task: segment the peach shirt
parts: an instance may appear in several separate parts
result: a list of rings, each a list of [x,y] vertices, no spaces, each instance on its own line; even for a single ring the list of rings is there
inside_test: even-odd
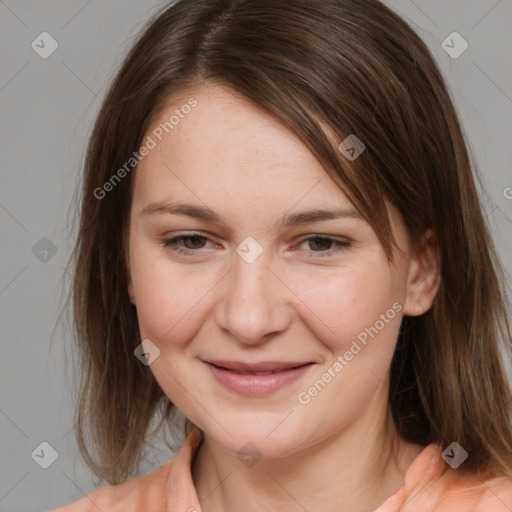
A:
[[[459,472],[448,466],[441,457],[441,451],[437,445],[431,443],[418,455],[406,472],[404,484],[399,490],[384,501],[374,512],[512,512],[512,479],[503,477],[497,478],[487,472],[485,478],[474,476],[461,478]],[[168,462],[148,475],[113,486],[105,486],[95,490],[82,498],[52,512],[202,512],[192,478],[191,471],[192,460],[202,440],[202,433],[194,427],[177,454]]]

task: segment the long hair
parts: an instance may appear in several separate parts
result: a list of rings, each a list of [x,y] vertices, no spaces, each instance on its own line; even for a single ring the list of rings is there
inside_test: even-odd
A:
[[[408,441],[423,444],[435,442],[444,447],[456,440],[469,454],[465,467],[478,469],[488,465],[501,474],[512,475],[512,430],[508,409],[512,396],[500,354],[500,346],[508,356],[512,350],[503,273],[485,220],[475,181],[479,178],[470,159],[457,115],[444,81],[425,44],[402,19],[377,0],[182,0],[162,10],[148,23],[120,67],[103,102],[88,145],[83,174],[79,231],[73,255],[73,312],[82,370],[77,411],[77,437],[82,454],[95,473],[113,485],[131,476],[140,461],[150,423],[159,412],[162,425],[170,416],[174,407],[149,371],[133,354],[140,340],[135,306],[129,302],[125,270],[126,238],[134,172],[125,166],[143,142],[144,135],[168,98],[198,84],[220,83],[284,122],[304,143],[375,231],[389,259],[393,259],[394,242],[385,201],[399,209],[414,244],[428,228],[434,233],[440,250],[440,287],[431,309],[419,317],[404,317],[391,367],[389,402],[399,434]],[[353,162],[337,146],[352,134],[365,143],[366,150]]]

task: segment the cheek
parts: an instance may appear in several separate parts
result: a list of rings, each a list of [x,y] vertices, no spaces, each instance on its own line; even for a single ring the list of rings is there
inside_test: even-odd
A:
[[[386,265],[369,265],[353,266],[322,275],[319,271],[315,275],[303,276],[297,280],[293,289],[299,299],[298,304],[302,304],[303,318],[317,339],[322,341],[329,351],[337,355],[351,349],[352,340],[359,340],[364,347],[364,342],[377,337],[384,343],[394,343],[400,322],[399,310],[401,310],[399,288],[396,282],[396,278]]]
[[[215,287],[216,280],[206,268],[204,272],[189,272],[184,265],[170,265],[168,261],[160,256],[152,256],[151,253],[156,251],[149,249],[145,252],[143,249],[134,251],[131,267],[136,297],[137,314],[142,338],[150,338],[158,344],[169,342],[176,346],[191,339],[203,320],[204,312],[204,307],[207,301],[208,291]]]

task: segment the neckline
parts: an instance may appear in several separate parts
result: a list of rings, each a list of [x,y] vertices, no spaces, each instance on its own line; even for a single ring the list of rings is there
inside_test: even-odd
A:
[[[173,459],[168,462],[167,494],[168,510],[183,509],[192,512],[202,512],[192,474],[192,467],[193,461],[204,439],[203,433],[197,426],[193,425],[181,448]],[[399,489],[384,500],[374,512],[386,512],[391,504],[402,502],[411,489],[417,486],[422,481],[426,481],[435,477],[436,473],[444,472],[445,468],[440,457],[441,452],[438,445],[432,443],[425,446],[412,462],[406,471],[403,484]]]

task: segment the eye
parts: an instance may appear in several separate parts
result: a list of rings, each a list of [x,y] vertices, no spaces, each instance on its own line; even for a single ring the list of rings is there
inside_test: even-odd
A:
[[[351,246],[350,242],[347,240],[340,240],[330,237],[319,235],[314,235],[307,238],[303,239],[300,245],[307,243],[310,249],[308,252],[317,254],[311,254],[307,257],[322,257],[329,256],[335,253],[346,250]]]
[[[163,245],[168,248],[180,254],[185,254],[190,255],[199,252],[199,250],[204,248],[205,243],[209,240],[207,237],[197,233],[193,233],[186,235],[180,235],[163,241]]]
[[[348,249],[352,244],[347,240],[339,240],[331,237],[319,235],[312,235],[302,240],[299,245],[300,246],[308,243],[309,249],[303,249],[308,253],[307,257],[325,257]],[[179,254],[190,255],[198,255],[202,249],[207,249],[209,238],[199,233],[192,233],[188,234],[184,234],[168,239],[163,240],[163,246]]]

